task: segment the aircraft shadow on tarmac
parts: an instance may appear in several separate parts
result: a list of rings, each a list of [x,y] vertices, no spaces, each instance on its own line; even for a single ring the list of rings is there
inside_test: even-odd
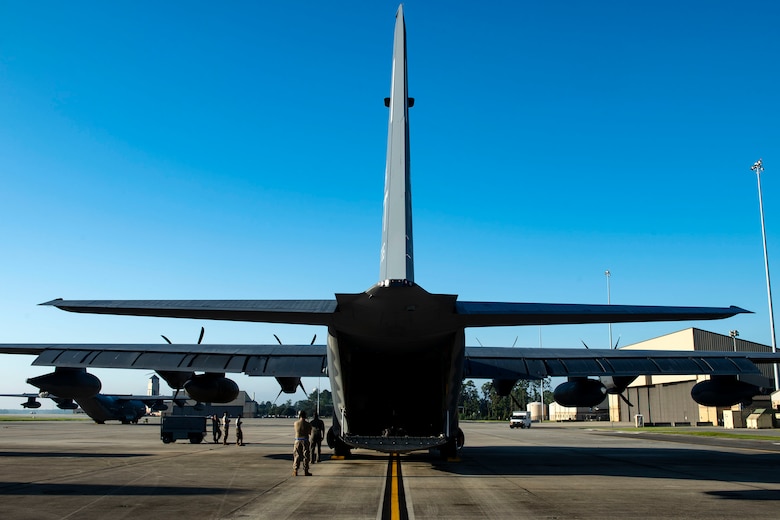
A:
[[[413,452],[401,457],[402,464],[417,462],[428,464],[436,471],[463,476],[533,476],[651,478],[745,483],[780,483],[780,453],[766,453],[744,454],[703,449],[657,448],[572,447],[568,446],[506,446],[466,447],[460,451],[460,460],[456,462],[443,461],[437,453]],[[721,494],[722,498],[768,500],[780,500],[780,491],[737,492]],[[328,464],[349,464],[349,460],[387,460],[387,454],[357,451],[346,461],[333,461]],[[290,453],[264,455],[267,459],[293,461]]]
[[[76,452],[6,452],[0,451],[0,458],[5,457],[18,457],[41,458],[123,458],[144,457],[149,456],[149,454],[125,453],[90,453],[86,452],[82,453]]]
[[[505,446],[501,447],[464,447],[460,454],[460,462],[445,462],[423,454],[408,455],[408,460],[429,460],[436,471],[466,476],[554,476],[570,477],[584,476],[638,478],[654,478],[747,483],[780,483],[780,453],[766,453],[744,454],[703,449],[585,447]],[[775,499],[780,498],[779,492],[772,495]]]
[[[188,496],[208,494],[223,495],[230,493],[247,492],[243,489],[219,487],[196,487],[147,485],[130,485],[92,484],[6,482],[0,485],[0,496],[18,495],[67,496],[103,496],[107,495],[124,496]]]
[[[763,501],[776,501],[780,500],[780,490],[762,490],[756,489],[754,490],[722,491],[710,491],[705,494],[718,498],[734,500]]]

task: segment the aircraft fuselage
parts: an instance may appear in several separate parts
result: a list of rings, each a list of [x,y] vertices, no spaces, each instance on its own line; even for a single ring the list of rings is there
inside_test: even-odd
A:
[[[403,451],[402,447],[371,438],[377,437],[415,439],[431,445],[443,444],[457,428],[457,404],[463,372],[465,345],[464,329],[458,325],[455,313],[456,296],[431,294],[414,284],[401,282],[377,284],[363,294],[337,294],[338,310],[329,329],[328,346],[328,365],[336,415],[344,441],[356,445],[389,451]]]

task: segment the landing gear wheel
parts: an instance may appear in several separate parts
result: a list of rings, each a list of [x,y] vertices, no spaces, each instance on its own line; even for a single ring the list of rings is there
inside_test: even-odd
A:
[[[461,450],[463,447],[465,443],[465,436],[463,432],[459,427],[456,436],[456,446],[457,450]]]
[[[332,426],[328,431],[326,435],[326,441],[328,446],[334,450],[334,456],[339,457],[349,458],[351,455],[351,448],[347,444],[343,442],[335,432]]]
[[[456,458],[457,454],[457,450],[456,441],[453,437],[447,441],[447,443],[439,447],[440,457],[445,460]]]
[[[448,439],[447,443],[439,448],[441,459],[456,459],[458,456],[458,452],[463,446],[465,442],[465,436],[462,430],[459,427],[455,437]]]

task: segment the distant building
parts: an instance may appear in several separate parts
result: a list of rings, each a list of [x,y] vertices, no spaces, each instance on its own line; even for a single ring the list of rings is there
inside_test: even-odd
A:
[[[605,398],[603,402],[594,407],[567,407],[554,402],[549,405],[549,420],[557,422],[572,421],[605,421],[609,420],[609,401]]]
[[[653,425],[661,424],[682,425],[711,424],[716,425],[723,424],[723,411],[729,408],[706,407],[698,404],[691,398],[690,391],[697,382],[705,380],[710,376],[674,376],[655,375],[639,377],[629,386],[624,394],[634,407],[629,407],[626,402],[616,395],[609,395],[610,420],[615,421],[634,422],[635,415],[642,414],[645,424]],[[772,347],[695,328],[689,328],[674,333],[623,347],[621,349],[644,350],[736,351],[743,352],[770,352]],[[774,388],[774,384],[771,364],[760,364],[759,369],[763,372],[761,376],[740,376],[743,380],[761,387]],[[766,403],[760,399],[761,407],[765,407]]]
[[[147,391],[147,395],[151,396],[155,396],[160,395],[160,378],[156,375],[152,375],[149,380],[148,385]]]
[[[245,418],[258,416],[258,403],[251,399],[245,391],[240,391],[236,399],[227,403],[215,403],[211,404],[201,403],[200,405],[195,401],[190,399],[186,400],[184,406],[172,405],[162,415],[195,415],[204,416],[217,415],[221,417],[226,411],[230,417],[235,417],[240,414]]]

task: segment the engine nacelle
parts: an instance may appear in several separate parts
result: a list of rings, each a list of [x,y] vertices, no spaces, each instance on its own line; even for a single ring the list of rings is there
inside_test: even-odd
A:
[[[235,400],[238,395],[239,391],[238,385],[231,379],[224,377],[224,373],[206,373],[192,376],[183,386],[188,395],[193,399],[199,402],[216,403],[226,403]]]
[[[287,394],[293,394],[297,392],[297,388],[301,385],[301,377],[281,377],[277,376],[275,378],[281,387],[281,391]]]
[[[518,380],[516,379],[493,379],[492,382],[493,387],[496,392],[498,396],[503,397],[509,396],[512,390],[516,384]]]
[[[571,407],[592,407],[601,403],[604,399],[607,393],[607,389],[600,381],[581,377],[571,378],[566,382],[558,385],[554,391],[554,400],[562,406]]]
[[[691,390],[691,396],[695,402],[704,406],[723,407],[729,407],[740,403],[745,404],[750,404],[753,397],[762,393],[761,388],[757,386],[738,380],[733,376],[712,376],[710,380],[703,381],[696,384]]]
[[[184,384],[194,376],[195,376],[194,372],[166,371],[157,371],[157,374],[164,380],[165,380],[169,387],[175,389],[180,389],[184,387]]]
[[[85,368],[70,368],[56,367],[55,372],[27,379],[27,383],[37,387],[42,391],[61,398],[70,399],[87,398],[95,396],[101,390],[102,385],[99,379],[95,376],[86,372]]]
[[[35,397],[28,397],[28,401],[21,403],[21,406],[25,408],[31,408],[36,409],[41,407],[41,403],[37,401]]]
[[[52,399],[56,404],[59,409],[68,410],[77,410],[78,406],[72,399],[66,398],[58,398],[52,397]]]
[[[636,378],[636,376],[602,376],[600,379],[601,383],[605,386],[607,394],[614,395],[622,394],[627,388]]]
[[[161,411],[165,411],[168,410],[168,406],[161,400],[159,400],[154,402],[149,406],[150,410],[157,412]]]

